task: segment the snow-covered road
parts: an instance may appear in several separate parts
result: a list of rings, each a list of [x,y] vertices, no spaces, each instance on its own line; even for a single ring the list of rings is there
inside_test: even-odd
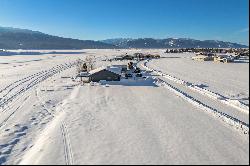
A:
[[[158,84],[158,85],[168,87],[166,88],[174,92],[178,95],[184,97],[182,98],[195,106],[196,106],[207,111],[208,108],[208,112],[217,114],[219,112],[218,118],[222,119],[224,121],[235,128],[238,129],[244,133],[249,133],[249,110],[248,106],[245,105],[239,102],[237,102],[241,104],[239,105],[234,105],[234,103],[230,103],[227,99],[223,98],[222,96],[202,88],[198,87],[197,86],[193,84],[169,75],[157,70],[148,67],[147,65],[148,61],[141,63],[142,67],[156,75],[157,77],[161,78],[161,79]]]
[[[48,164],[52,163],[59,164],[159,164],[234,164],[239,163],[243,164],[249,162],[248,137],[241,136],[233,130],[229,129],[214,118],[208,116],[202,112],[198,111],[191,105],[187,105],[185,101],[181,100],[170,92],[161,87],[133,86],[100,86],[86,86],[76,87],[69,98],[64,101],[60,109],[60,115],[49,124],[31,149],[24,157],[21,164]]]

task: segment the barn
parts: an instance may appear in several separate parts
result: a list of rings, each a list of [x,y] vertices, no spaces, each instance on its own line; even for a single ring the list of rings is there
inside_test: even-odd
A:
[[[102,80],[109,81],[120,81],[121,77],[121,72],[122,68],[118,67],[115,67],[111,66],[112,67],[106,67],[106,68],[104,67],[98,68],[89,72],[89,81],[92,82],[98,82]]]

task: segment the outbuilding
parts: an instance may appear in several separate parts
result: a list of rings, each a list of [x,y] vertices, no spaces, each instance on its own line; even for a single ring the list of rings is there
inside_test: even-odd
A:
[[[192,57],[193,60],[200,61],[212,61],[213,60],[213,56],[199,55]]]
[[[110,67],[106,67],[106,68],[104,67],[98,68],[89,72],[89,82],[98,82],[102,80],[109,81],[120,81],[121,77],[121,68],[116,67],[112,67],[112,66]]]
[[[234,61],[234,57],[230,55],[217,55],[214,59],[215,62],[221,62],[226,63],[233,62]]]

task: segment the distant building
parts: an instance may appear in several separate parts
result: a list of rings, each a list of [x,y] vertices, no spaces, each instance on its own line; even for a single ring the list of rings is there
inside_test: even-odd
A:
[[[216,62],[220,62],[227,63],[234,62],[234,57],[229,55],[218,55],[214,57],[214,61]]]
[[[192,57],[193,60],[200,61],[213,61],[213,56],[199,55]]]

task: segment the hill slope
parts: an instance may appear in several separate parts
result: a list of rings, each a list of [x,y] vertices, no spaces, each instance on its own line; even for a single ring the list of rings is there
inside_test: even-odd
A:
[[[6,28],[0,27],[0,49],[53,49],[95,49],[112,48],[116,48],[115,46],[97,41],[87,40],[80,40],[68,38],[59,37],[50,35],[35,31],[19,29],[15,28]]]

